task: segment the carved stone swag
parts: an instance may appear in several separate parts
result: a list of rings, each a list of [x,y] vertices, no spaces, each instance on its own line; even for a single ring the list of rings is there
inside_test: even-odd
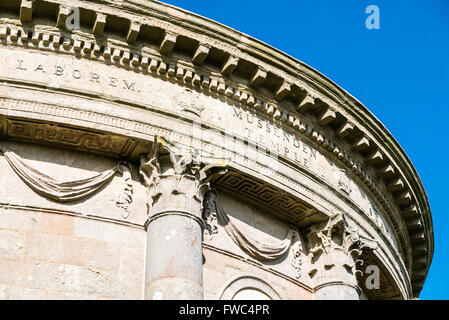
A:
[[[122,175],[123,186],[121,192],[116,201],[116,206],[122,209],[122,215],[125,219],[128,218],[130,211],[130,205],[132,202],[133,188],[131,174],[132,167],[129,162],[121,161],[113,168],[85,179],[72,180],[68,181],[59,181],[41,172],[37,169],[24,162],[16,153],[2,146],[0,152],[5,158],[18,177],[36,193],[48,199],[61,203],[68,203],[78,201],[84,199],[97,192],[111,181],[117,173]]]
[[[264,243],[251,236],[251,231],[244,230],[240,228],[233,222],[233,218],[226,214],[225,210],[221,206],[219,202],[219,196],[217,190],[211,190],[206,197],[206,202],[203,216],[206,222],[206,228],[205,232],[211,240],[214,234],[218,233],[218,225],[222,227],[233,242],[243,250],[247,254],[251,257],[259,261],[263,262],[280,260],[287,257],[291,249],[292,253],[290,264],[294,268],[295,278],[299,279],[301,277],[302,257],[303,251],[301,238],[297,229],[293,226],[289,226],[287,234],[284,240],[271,243]]]

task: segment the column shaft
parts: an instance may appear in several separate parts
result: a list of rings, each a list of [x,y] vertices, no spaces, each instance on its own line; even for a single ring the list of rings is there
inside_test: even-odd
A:
[[[203,299],[202,260],[202,227],[198,218],[187,213],[177,212],[165,212],[151,218],[147,230],[147,249],[146,284],[145,299],[167,299],[174,300],[183,299],[196,300]]]

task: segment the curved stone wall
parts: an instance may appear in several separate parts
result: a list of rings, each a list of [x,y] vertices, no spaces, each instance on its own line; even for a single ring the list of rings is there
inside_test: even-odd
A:
[[[0,145],[2,165],[0,231],[3,245],[0,255],[1,270],[0,293],[6,298],[33,296],[45,297],[157,299],[172,298],[232,298],[243,290],[255,290],[270,298],[293,299],[409,299],[419,295],[433,255],[433,231],[428,200],[418,176],[403,150],[384,127],[362,104],[312,68],[254,39],[194,14],[154,1],[70,1],[17,0],[0,3]],[[379,269],[379,289],[369,289],[368,265]],[[76,29],[67,28],[73,8],[80,8],[80,26]]]

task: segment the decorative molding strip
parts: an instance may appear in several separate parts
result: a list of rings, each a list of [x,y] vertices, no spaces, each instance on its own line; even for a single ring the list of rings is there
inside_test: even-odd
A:
[[[86,219],[90,219],[105,222],[111,223],[124,226],[131,227],[136,229],[145,230],[144,224],[140,224],[134,223],[127,221],[109,218],[91,214],[66,210],[62,210],[42,207],[30,206],[25,206],[20,204],[6,203],[0,203],[0,208],[4,208],[10,210],[20,210],[33,212],[53,214],[58,214],[76,217]]]
[[[116,157],[129,157],[138,143],[136,141],[127,137],[112,136],[95,132],[88,132],[78,129],[59,126],[45,123],[41,123],[23,120],[13,119],[7,119],[6,135],[13,139],[48,144],[65,146],[100,154],[112,155]],[[52,115],[52,112],[47,113]]]

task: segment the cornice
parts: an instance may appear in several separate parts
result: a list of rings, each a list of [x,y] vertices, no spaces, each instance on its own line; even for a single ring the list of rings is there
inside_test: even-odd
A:
[[[399,235],[407,226],[408,236],[400,241],[404,250],[411,241],[413,253],[404,252],[404,259],[410,266],[414,296],[419,295],[433,255],[433,228],[427,196],[417,173],[404,151],[383,124],[357,100],[319,72],[282,52],[248,36],[213,21],[174,7],[155,1],[125,0],[120,1],[98,0],[71,1],[65,0],[30,1],[22,0],[19,7],[10,6],[5,18],[0,18],[0,40],[2,44],[23,46],[27,48],[76,55],[83,58],[101,61],[109,60],[119,65],[140,70],[148,70],[149,74],[192,87],[199,91],[222,97],[256,112],[260,112],[307,136],[332,153],[360,179],[382,204]],[[83,13],[92,17],[92,21],[82,22],[81,30],[72,32],[63,28],[69,5],[83,8]],[[124,29],[118,31],[110,28],[115,21]],[[39,10],[39,17],[33,20],[33,13]],[[314,119],[313,126],[305,119]]]

